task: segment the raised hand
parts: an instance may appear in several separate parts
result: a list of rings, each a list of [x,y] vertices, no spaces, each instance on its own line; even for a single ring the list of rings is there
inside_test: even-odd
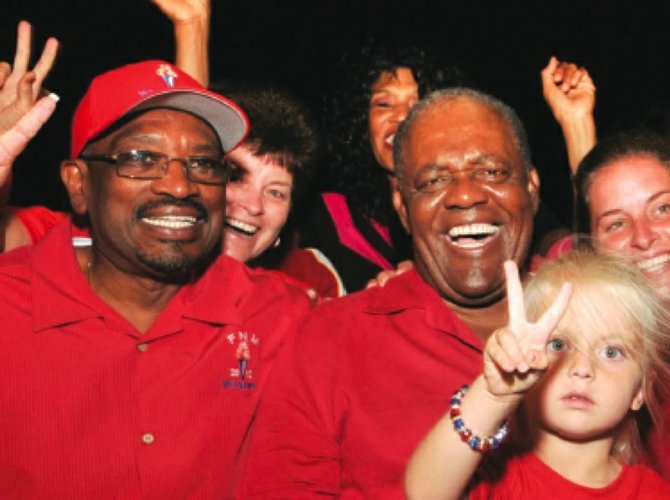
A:
[[[504,263],[505,270],[509,319],[507,326],[495,331],[487,342],[484,353],[484,368],[483,375],[490,393],[496,396],[503,396],[511,394],[520,394],[526,392],[540,379],[547,367],[546,345],[550,335],[565,312],[569,301],[572,289],[570,284],[564,284],[554,301],[537,322],[529,323],[526,319],[522,289],[516,265],[512,260]]]
[[[210,17],[210,0],[151,0],[173,23],[174,28],[176,52],[175,57],[175,64],[204,86],[209,86],[209,53],[208,48]]]
[[[542,70],[541,75],[544,97],[557,121],[561,124],[566,120],[577,117],[592,115],[595,105],[596,88],[587,70],[572,63],[558,61],[553,55],[547,66]]]
[[[11,167],[16,157],[21,153],[28,143],[52,114],[56,106],[57,96],[51,95],[41,98],[10,129],[0,134],[0,193],[10,179]]]
[[[573,64],[558,61],[555,57],[551,57],[549,64],[541,71],[541,77],[544,97],[560,127],[564,136],[570,170],[573,175],[577,172],[579,164],[584,157],[596,143],[596,127],[593,112],[595,104],[595,86],[586,69],[580,68]]]
[[[32,71],[28,71],[31,52],[31,25],[24,20],[18,23],[17,36],[17,46],[13,66],[5,62],[0,62],[0,134],[13,128],[19,121],[35,104],[39,97],[42,88],[42,84],[52,67],[58,50],[58,41],[54,38],[48,38],[39,60]]]
[[[183,23],[192,22],[195,20],[208,19],[210,11],[210,0],[151,0],[151,2],[158,6],[165,15],[174,23]]]

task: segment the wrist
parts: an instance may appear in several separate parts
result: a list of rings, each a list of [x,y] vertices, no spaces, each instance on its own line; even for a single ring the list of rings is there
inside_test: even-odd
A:
[[[576,126],[585,122],[586,121],[593,120],[593,108],[585,108],[583,109],[570,110],[568,113],[555,113],[554,117],[557,122],[561,127],[572,126]]]
[[[474,451],[484,453],[498,448],[509,432],[509,418],[506,417],[496,429],[481,435],[474,431],[467,425],[463,415],[462,409],[463,399],[470,389],[469,385],[465,385],[455,391],[450,401],[450,409],[449,413],[454,431],[459,435],[460,439],[470,447]]]
[[[514,411],[523,397],[523,395],[514,393],[503,395],[494,394],[489,391],[488,385],[483,375],[480,375],[470,386],[466,397],[463,398],[461,409],[465,419],[471,424],[473,429],[485,434],[490,434]]]
[[[175,31],[190,29],[199,30],[204,29],[208,29],[210,21],[209,19],[209,15],[204,16],[196,15],[191,17],[177,20],[174,20],[174,25]]]

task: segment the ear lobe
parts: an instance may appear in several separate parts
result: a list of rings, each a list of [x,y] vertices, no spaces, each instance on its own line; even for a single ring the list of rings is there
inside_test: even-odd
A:
[[[395,209],[404,228],[408,234],[411,234],[411,230],[409,225],[407,209],[404,198],[398,187],[393,190],[393,205]]]
[[[643,383],[634,397],[631,403],[630,409],[634,411],[638,411],[643,406],[644,402],[644,385]]]
[[[539,207],[540,197],[540,181],[539,176],[535,167],[531,167],[530,171],[528,173],[528,180],[527,189],[530,195],[534,214],[536,213]]]
[[[83,215],[87,213],[87,200],[86,191],[84,187],[87,174],[87,164],[81,160],[72,159],[62,161],[60,168],[61,179],[64,184],[68,194],[73,211],[79,215]]]

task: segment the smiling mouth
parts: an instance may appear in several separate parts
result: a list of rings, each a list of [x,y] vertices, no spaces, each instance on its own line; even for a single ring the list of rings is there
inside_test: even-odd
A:
[[[146,224],[151,226],[172,229],[181,229],[194,227],[198,220],[198,218],[191,216],[185,216],[165,215],[167,216],[153,217],[145,217],[141,218],[141,221]]]
[[[659,255],[655,257],[639,261],[637,263],[638,268],[643,271],[650,270],[654,268],[662,265],[669,261],[670,261],[670,253],[667,254]]]
[[[239,220],[226,217],[225,220],[225,225],[235,231],[251,237],[253,235],[260,229],[257,227]]]
[[[456,226],[451,228],[448,233],[451,243],[462,248],[474,248],[479,247],[488,241],[500,231],[500,226],[487,223],[478,223]]]

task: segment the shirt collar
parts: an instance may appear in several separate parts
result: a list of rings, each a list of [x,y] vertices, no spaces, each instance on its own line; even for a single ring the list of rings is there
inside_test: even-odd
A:
[[[32,248],[32,288],[34,328],[36,332],[55,326],[63,325],[102,316],[90,303],[92,291],[79,267],[72,244],[72,223],[69,217],[60,223]]]
[[[408,310],[425,310],[425,322],[432,327],[452,334],[481,351],[483,347],[482,342],[458,316],[452,312],[448,305],[430,285],[413,269],[389,280],[385,286],[370,290],[370,296],[365,309],[365,313],[386,315],[402,312]]]
[[[73,233],[71,219],[67,218],[34,246],[32,252],[32,287],[34,328],[36,333],[49,328],[105,316],[99,309],[99,300],[79,268],[72,242]],[[164,313],[215,324],[238,324],[243,320],[239,307],[251,284],[247,268],[237,260],[222,256],[217,259],[197,282],[184,286],[172,300]]]

